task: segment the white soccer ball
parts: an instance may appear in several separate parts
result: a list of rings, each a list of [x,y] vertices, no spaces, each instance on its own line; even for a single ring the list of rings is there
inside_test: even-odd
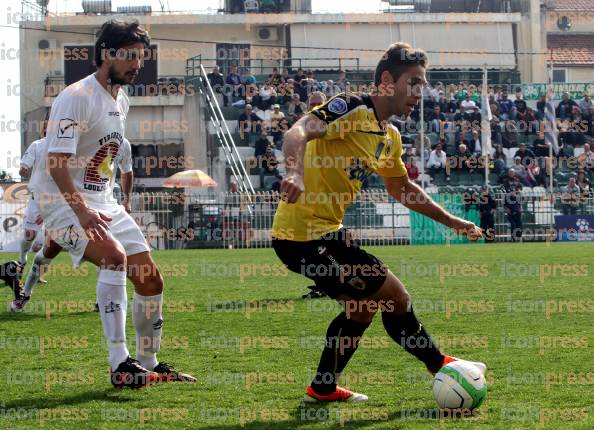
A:
[[[433,382],[433,394],[438,406],[442,409],[462,409],[471,410],[480,406],[486,397],[487,391],[487,385],[484,376],[478,368],[471,363],[460,360],[449,363],[443,367],[435,376]]]

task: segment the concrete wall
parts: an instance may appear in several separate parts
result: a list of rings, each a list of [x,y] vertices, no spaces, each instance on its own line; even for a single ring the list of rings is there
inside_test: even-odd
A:
[[[354,23],[349,25],[339,24],[295,24],[291,26],[292,56],[305,58],[328,57],[360,57],[360,67],[367,69],[374,69],[384,49],[394,42],[403,41],[428,51],[431,68],[481,67],[486,64],[503,68],[515,68],[515,55],[490,55],[489,52],[513,53],[512,23],[380,23],[374,24]],[[323,61],[310,60],[303,64],[314,67],[322,65]],[[314,49],[329,46],[337,49]],[[454,54],[447,51],[459,51]]]

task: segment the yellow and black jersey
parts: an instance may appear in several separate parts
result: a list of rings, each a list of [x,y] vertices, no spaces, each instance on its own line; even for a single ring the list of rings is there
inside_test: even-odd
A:
[[[355,198],[365,180],[374,172],[384,177],[401,177],[408,174],[401,158],[402,152],[402,144],[399,131],[390,124],[383,131],[378,121],[371,99],[368,95],[346,95],[342,93],[329,100],[323,105],[312,110],[309,114],[314,115],[328,125],[324,136],[308,142],[304,157],[304,191],[296,203],[292,204],[280,201],[273,223],[272,238],[299,241],[315,240],[328,233],[338,230],[341,226],[345,211]]]

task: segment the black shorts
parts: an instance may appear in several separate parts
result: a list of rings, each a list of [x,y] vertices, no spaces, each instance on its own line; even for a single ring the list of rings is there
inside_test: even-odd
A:
[[[366,298],[378,291],[385,282],[388,269],[379,259],[363,250],[351,237],[350,233],[344,228],[315,240],[303,242],[286,240],[272,239],[272,245],[277,255],[284,264],[292,271],[305,276],[314,281],[317,287],[333,298],[343,295],[358,299]]]

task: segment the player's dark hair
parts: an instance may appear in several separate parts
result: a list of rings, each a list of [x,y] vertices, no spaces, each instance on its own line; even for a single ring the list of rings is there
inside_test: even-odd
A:
[[[147,31],[141,27],[138,21],[132,21],[128,22],[115,19],[104,23],[101,28],[95,44],[94,60],[97,67],[101,66],[106,55],[105,53],[114,52],[123,47],[138,43],[143,43],[147,49],[150,47],[150,37]]]
[[[374,83],[376,87],[380,86],[382,73],[387,70],[396,82],[402,73],[410,66],[420,65],[426,68],[428,63],[428,58],[426,54],[423,50],[412,48],[412,46],[406,43],[398,42],[391,45],[386,51],[377,65],[374,78]]]

